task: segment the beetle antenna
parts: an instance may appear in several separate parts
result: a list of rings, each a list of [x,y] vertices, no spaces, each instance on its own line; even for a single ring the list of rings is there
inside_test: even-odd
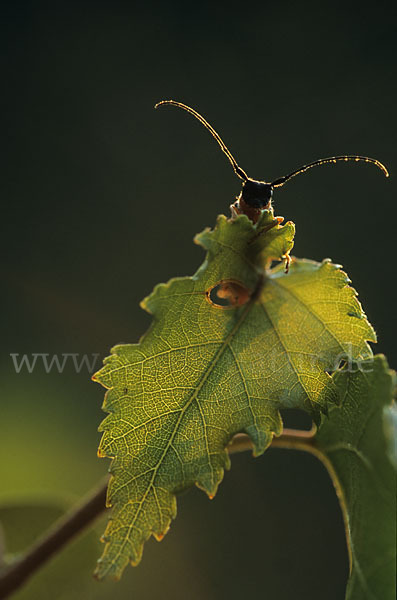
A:
[[[200,114],[190,107],[182,103],[172,100],[165,100],[161,101],[155,105],[155,109],[163,105],[170,105],[178,107],[183,109],[192,115],[208,130],[219,145],[224,154],[226,155],[234,170],[237,176],[244,181],[248,181],[248,177],[244,170],[240,167],[235,159],[226,146],[223,141],[218,134],[213,128]]]
[[[357,162],[361,161],[374,164],[384,173],[386,177],[390,177],[388,171],[384,165],[379,161],[375,159],[364,156],[354,155],[343,155],[341,156],[337,156],[320,159],[308,164],[289,174],[276,180],[271,183],[272,187],[280,187],[285,184],[288,180],[297,175],[304,172],[313,167],[324,164],[331,163],[335,163],[338,161],[353,161]]]

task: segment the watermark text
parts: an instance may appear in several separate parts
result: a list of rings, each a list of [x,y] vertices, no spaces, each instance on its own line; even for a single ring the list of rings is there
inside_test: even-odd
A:
[[[35,353],[29,354],[9,353],[16,373],[26,372],[31,373],[37,368],[42,366],[47,374],[54,372],[63,373],[67,366],[72,367],[76,373],[80,373],[83,369],[88,371],[88,373],[93,373],[96,369],[96,365],[99,357],[99,353],[86,354],[74,353],[51,354],[47,353]]]

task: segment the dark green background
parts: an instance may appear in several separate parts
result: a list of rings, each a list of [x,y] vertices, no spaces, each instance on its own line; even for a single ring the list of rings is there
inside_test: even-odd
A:
[[[397,365],[395,346],[394,245],[396,182],[396,22],[391,3],[264,2],[221,5],[173,3],[143,5],[131,2],[85,3],[8,3],[4,3],[1,34],[6,71],[3,88],[4,142],[2,212],[5,265],[2,271],[3,293],[1,424],[1,499],[28,498],[28,502],[78,498],[106,472],[108,461],[96,459],[103,393],[85,371],[46,374],[41,366],[31,374],[16,374],[9,353],[98,353],[104,357],[113,343],[137,341],[151,320],[137,305],[157,282],[194,272],[204,256],[192,242],[193,234],[214,223],[217,214],[227,210],[241,186],[210,135],[185,113],[169,108],[152,111],[156,101],[172,98],[194,106],[214,125],[242,166],[253,178],[274,179],[309,161],[332,154],[357,153],[376,157],[391,169],[389,181],[371,164],[324,166],[293,180],[275,195],[275,211],[297,225],[295,255],[320,260],[326,256],[344,265],[379,336],[377,350],[387,353],[392,367]],[[332,485],[322,466],[311,456],[274,449],[255,461],[248,454],[236,456],[213,503],[196,489],[180,498],[178,518],[162,544],[148,542],[141,567],[127,570],[119,587],[91,583],[89,566],[77,573],[75,564],[51,565],[44,579],[54,578],[58,596],[33,581],[21,598],[173,598],[237,599],[247,595],[272,599],[343,600],[347,561],[342,523]],[[92,554],[81,562],[94,566],[96,549]],[[24,529],[40,522],[25,516]],[[73,555],[84,550],[76,543]]]

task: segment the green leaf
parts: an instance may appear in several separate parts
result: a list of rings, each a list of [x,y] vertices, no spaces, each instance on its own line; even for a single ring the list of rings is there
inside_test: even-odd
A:
[[[195,484],[213,497],[230,461],[225,447],[236,432],[246,432],[253,441],[255,455],[260,455],[283,429],[279,409],[292,407],[306,409],[318,420],[321,411],[327,411],[327,403],[337,401],[337,390],[327,371],[335,368],[346,354],[358,360],[372,355],[366,340],[375,340],[375,334],[366,319],[345,274],[328,260],[321,263],[293,260],[288,275],[282,265],[269,269],[273,260],[280,260],[288,254],[293,244],[294,227],[292,222],[282,226],[272,211],[264,211],[256,226],[244,215],[230,221],[221,215],[213,232],[207,229],[194,240],[207,250],[206,259],[194,276],[172,280],[167,284],[158,285],[141,306],[155,317],[151,328],[138,344],[116,346],[94,379],[108,389],[103,407],[109,414],[100,427],[103,433],[98,455],[113,458],[107,503],[114,509],[104,536],[105,549],[96,572],[97,576],[118,578],[129,560],[136,565],[141,557],[144,542],[152,534],[158,539],[162,538],[176,514],[176,493]]]
[[[383,356],[376,356],[374,360],[353,372],[347,368],[335,374],[334,379],[343,399],[342,406],[330,408],[329,418],[324,420],[315,438],[319,449],[328,459],[344,512],[348,543],[351,554],[351,571],[347,589],[346,600],[393,600],[395,596],[396,542],[396,474],[387,454],[389,437],[385,435],[383,418],[385,409],[392,409],[392,375]]]
[[[397,470],[397,405],[395,400],[391,406],[385,406],[383,414],[384,431],[387,443],[387,447],[388,453],[390,460]],[[394,393],[396,390],[396,375],[394,371],[394,376],[393,381]]]

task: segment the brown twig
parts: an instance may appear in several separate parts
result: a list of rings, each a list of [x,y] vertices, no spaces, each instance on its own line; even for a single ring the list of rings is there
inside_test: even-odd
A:
[[[0,599],[6,598],[24,584],[28,578],[32,575],[56,553],[60,550],[75,536],[81,532],[96,518],[104,511],[105,507],[108,476],[95,489],[82,499],[79,505],[59,519],[27,552],[4,569],[0,576]]]

